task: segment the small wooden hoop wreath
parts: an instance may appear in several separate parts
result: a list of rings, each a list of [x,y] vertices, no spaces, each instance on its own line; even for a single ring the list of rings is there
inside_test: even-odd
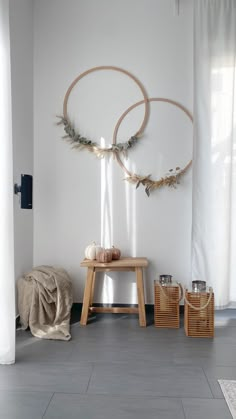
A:
[[[136,183],[136,188],[141,184],[145,186],[145,190],[148,196],[150,195],[150,191],[159,188],[163,186],[174,186],[178,183],[179,179],[188,169],[192,163],[191,159],[183,169],[175,168],[179,170],[178,173],[172,174],[168,176],[163,177],[159,180],[155,181],[150,179],[151,175],[145,176],[141,176],[131,172],[126,168],[119,155],[116,155],[117,162],[119,163],[120,167],[124,170],[128,177],[124,179],[132,183]],[[163,98],[148,98],[148,102],[166,102],[175,106],[182,110],[193,123],[193,117],[191,113],[182,105],[174,100]],[[136,103],[131,106],[122,114],[117,123],[114,130],[113,137],[113,144],[117,143],[116,142],[117,134],[121,123],[125,117],[128,113],[139,105],[144,104],[144,100],[143,100]]]
[[[63,103],[63,116],[60,123],[64,123],[66,134],[70,131],[68,136],[71,140],[75,147],[83,146],[94,152],[98,155],[104,155],[104,153],[112,152],[117,154],[120,151],[126,152],[137,140],[137,139],[142,133],[147,122],[148,116],[148,105],[149,101],[146,93],[144,88],[138,79],[128,71],[116,66],[98,66],[90,69],[82,73],[77,77],[74,80],[69,87],[65,95]],[[67,107],[70,94],[72,90],[81,79],[87,75],[91,73],[100,70],[112,70],[120,72],[128,76],[134,81],[141,91],[143,98],[142,103],[144,103],[144,117],[141,125],[136,134],[132,136],[126,143],[116,144],[113,140],[113,144],[109,147],[102,148],[97,145],[97,143],[89,141],[85,138],[75,133],[73,128],[70,123],[70,120],[68,116],[68,111]],[[73,133],[76,139],[73,142]],[[82,141],[79,141],[81,137]]]

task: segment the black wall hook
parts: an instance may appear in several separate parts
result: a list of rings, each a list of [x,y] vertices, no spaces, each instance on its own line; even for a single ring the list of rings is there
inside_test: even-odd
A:
[[[21,186],[16,183],[14,185],[14,194],[18,195],[18,193],[21,193],[21,208],[24,209],[32,209],[33,205],[32,199],[33,195],[33,179],[32,175],[25,174],[21,174]]]

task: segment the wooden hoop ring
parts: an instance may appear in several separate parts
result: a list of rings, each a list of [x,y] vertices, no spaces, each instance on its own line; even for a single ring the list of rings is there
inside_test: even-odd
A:
[[[171,104],[177,107],[183,111],[189,118],[193,123],[193,118],[192,114],[188,111],[189,110],[179,103],[173,100],[164,98],[160,98],[156,97],[158,98],[148,98],[147,101],[150,102],[166,102]],[[113,144],[115,144],[118,131],[119,128],[121,123],[127,114],[132,110],[138,106],[142,104],[144,104],[144,100],[137,102],[131,106],[122,114],[117,123],[114,130],[113,137]],[[128,176],[133,176],[133,174],[126,168],[119,155],[116,155],[116,158],[121,168],[125,171]],[[186,172],[191,165],[192,164],[192,160],[191,159],[183,169],[181,169],[181,172]]]
[[[136,77],[126,70],[123,69],[119,67],[113,66],[98,66],[96,67],[90,68],[90,69],[82,73],[77,77],[74,80],[69,87],[65,95],[63,103],[63,115],[65,119],[69,120],[68,115],[67,109],[68,101],[70,94],[72,90],[79,81],[80,80],[87,75],[93,72],[101,70],[112,70],[120,72],[126,75],[132,79],[137,85],[141,91],[144,99],[143,98],[142,102],[145,106],[144,115],[143,121],[139,129],[134,136],[138,136],[142,133],[147,122],[148,116],[148,105],[149,101],[146,93],[144,88],[141,83]],[[114,145],[114,140],[113,142]],[[114,139],[114,135],[113,138]]]

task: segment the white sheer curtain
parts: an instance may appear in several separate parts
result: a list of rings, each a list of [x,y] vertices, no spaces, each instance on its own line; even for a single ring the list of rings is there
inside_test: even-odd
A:
[[[15,362],[15,296],[13,234],[13,175],[11,121],[11,94],[10,71],[10,52],[9,29],[9,0],[0,0],[0,326],[0,364],[10,364]]]
[[[193,219],[192,242],[192,265],[193,279],[205,280],[214,288],[217,307],[235,306],[236,298],[236,0],[194,0],[194,128],[193,177]]]

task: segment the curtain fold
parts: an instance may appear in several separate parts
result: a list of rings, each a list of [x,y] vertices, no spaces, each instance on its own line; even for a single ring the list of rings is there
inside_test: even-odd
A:
[[[11,98],[10,52],[9,27],[9,0],[0,0],[0,317],[1,321],[0,336],[0,364],[11,364],[15,362],[15,289],[14,266],[14,244],[13,221],[13,166],[12,143]]]
[[[193,216],[192,239],[192,279],[206,280],[214,289],[216,307],[220,308],[236,306],[236,265],[234,261],[236,246],[236,0],[196,0],[194,4],[194,136],[193,159]]]

